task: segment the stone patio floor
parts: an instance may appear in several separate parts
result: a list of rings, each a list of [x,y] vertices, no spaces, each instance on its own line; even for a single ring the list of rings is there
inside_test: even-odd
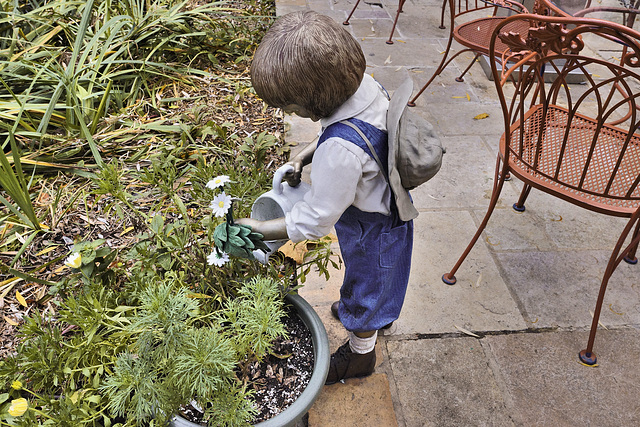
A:
[[[576,354],[585,347],[599,284],[614,243],[626,221],[590,212],[533,190],[524,213],[516,213],[512,208],[522,185],[515,179],[508,182],[487,229],[457,274],[458,284],[449,287],[440,280],[462,252],[486,211],[493,181],[497,143],[504,129],[494,86],[477,63],[461,84],[453,79],[472,58],[471,53],[456,60],[417,101],[417,111],[432,122],[447,149],[442,169],[437,176],[411,193],[421,214],[415,221],[415,242],[409,287],[403,311],[391,330],[378,337],[378,365],[373,376],[327,386],[308,414],[309,427],[374,426],[639,426],[640,422],[640,267],[621,263],[609,284],[595,346],[599,366],[591,368],[580,364]],[[392,46],[386,44],[398,2],[377,0],[373,3],[361,2],[348,28],[360,42],[368,62],[368,71],[391,92],[410,76],[417,91],[431,76],[447,43],[448,31],[438,29],[442,2],[434,0],[407,0]],[[325,323],[333,351],[346,340],[346,332],[330,313],[330,304],[338,298],[343,271],[336,270],[328,281],[311,274],[299,293],[311,303]],[[276,0],[278,14],[309,8],[343,22],[356,0]],[[319,126],[306,119],[288,117],[287,139],[301,148],[313,140]],[[489,115],[487,119],[473,119],[483,112]],[[598,52],[606,57],[616,53]]]

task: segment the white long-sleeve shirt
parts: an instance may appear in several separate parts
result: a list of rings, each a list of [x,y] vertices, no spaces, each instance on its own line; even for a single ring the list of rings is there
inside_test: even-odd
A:
[[[315,151],[312,162],[311,181],[311,189],[305,196],[304,200],[296,203],[291,211],[285,215],[288,236],[294,242],[322,237],[330,233],[333,227],[347,208],[352,205],[365,212],[377,212],[389,216],[391,191],[382,172],[373,158],[353,143],[337,137],[332,137],[323,142]],[[369,75],[365,74],[362,82],[355,94],[351,97],[330,116],[321,120],[322,131],[332,124],[346,119],[355,118],[368,123],[386,132],[386,115],[389,103],[386,94],[377,82]]]

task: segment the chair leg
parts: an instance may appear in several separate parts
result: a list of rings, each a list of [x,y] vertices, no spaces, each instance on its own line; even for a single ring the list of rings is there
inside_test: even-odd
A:
[[[406,0],[400,0],[399,3],[398,9],[396,14],[391,32],[389,38],[386,42],[386,44],[394,44],[393,40],[392,40],[400,13],[402,13],[402,9]]]
[[[527,184],[523,184],[523,188],[519,198],[517,202],[513,204],[513,209],[517,211],[518,212],[524,212],[526,208],[525,208],[524,204],[530,192],[531,188],[531,186]]]
[[[445,29],[444,22],[445,11],[447,3],[449,3],[450,7],[450,12],[453,17],[454,11],[454,5],[452,1],[453,0],[443,0],[443,3],[441,13],[441,22],[439,28],[440,29]]]
[[[453,268],[442,276],[442,279],[445,284],[454,285],[457,281],[455,274],[475,244],[485,228],[492,213],[498,201],[504,182],[504,177],[508,172],[508,167],[503,165],[501,172],[500,169],[500,158],[499,155],[496,164],[496,170],[494,180],[494,185],[491,198],[487,212],[475,234]]]
[[[447,66],[453,59],[462,53],[471,50],[469,49],[463,49],[450,58],[448,60],[447,58],[449,54],[453,40],[454,16],[453,12],[454,10],[454,5],[453,0],[443,0],[442,14],[441,19],[441,24],[440,28],[445,28],[443,24],[445,11],[445,6],[449,3],[450,13],[450,32],[448,42],[441,61],[436,70],[429,80],[411,100],[406,104],[410,107],[414,107],[416,99],[422,94],[431,83]]]
[[[448,60],[447,58],[451,45],[451,39],[446,49],[441,62],[434,73],[429,80],[411,100],[406,104],[410,107],[414,107],[416,105],[415,102],[417,99],[426,89],[433,81],[436,77],[440,75],[453,60],[461,54],[472,50],[470,49],[464,49],[459,51],[450,58]]]
[[[343,25],[349,25],[349,21],[351,18],[356,9],[360,2],[360,0],[357,0],[357,1],[354,7],[350,13],[348,17],[343,23]]]
[[[640,209],[635,211],[622,233],[612,253],[604,274],[597,300],[589,336],[587,347],[579,353],[579,358],[584,364],[591,365],[595,365],[597,361],[597,357],[593,351],[594,343],[604,298],[609,279],[621,261],[628,256],[631,251],[635,251],[640,240],[640,235],[636,232],[640,223]],[[634,224],[636,224],[636,231],[632,240],[625,250],[621,252],[621,249]]]
[[[476,53],[476,54],[473,59],[464,71],[459,76],[455,78],[456,82],[463,82],[464,80],[464,76],[469,70],[481,55],[480,53]]]
[[[624,257],[624,261],[630,264],[634,265],[638,263],[638,259],[636,255],[637,250],[638,248],[638,244],[634,245],[630,249],[629,253]],[[640,233],[640,221],[636,226],[633,236],[633,239],[636,239]]]

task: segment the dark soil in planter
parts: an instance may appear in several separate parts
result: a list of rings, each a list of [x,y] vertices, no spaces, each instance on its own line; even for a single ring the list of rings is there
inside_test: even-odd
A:
[[[253,397],[259,413],[251,424],[256,424],[271,418],[283,411],[295,401],[305,389],[311,378],[314,364],[314,358],[311,333],[303,322],[295,313],[293,307],[286,308],[289,315],[282,319],[289,337],[279,339],[274,342],[272,353],[260,362],[256,362],[250,366],[249,373],[250,381],[255,392]],[[183,409],[181,415],[190,421],[196,423],[202,423],[201,412],[190,406]]]

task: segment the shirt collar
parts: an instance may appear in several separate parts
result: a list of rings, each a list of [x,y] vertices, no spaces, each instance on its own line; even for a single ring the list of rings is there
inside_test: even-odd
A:
[[[320,123],[323,129],[324,129],[334,123],[354,117],[365,110],[373,103],[377,96],[380,87],[373,77],[367,74],[364,74],[362,82],[356,92],[331,115],[329,117],[321,119]]]

